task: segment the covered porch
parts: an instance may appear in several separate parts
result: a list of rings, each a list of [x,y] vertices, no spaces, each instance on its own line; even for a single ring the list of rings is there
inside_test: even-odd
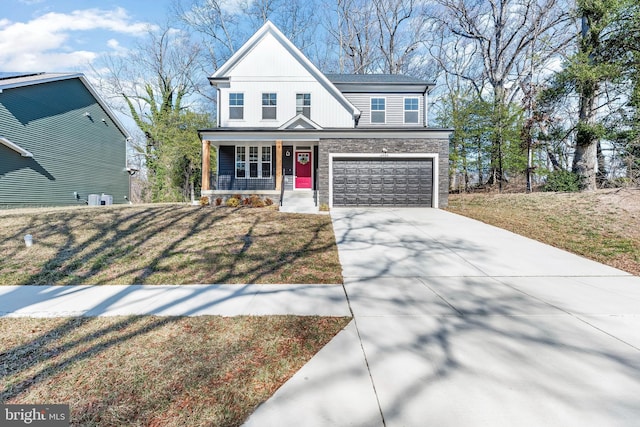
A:
[[[269,194],[275,196],[286,190],[314,191],[316,189],[318,157],[318,142],[289,139],[262,140],[250,139],[202,139],[202,176],[201,195],[210,197],[218,195],[241,194]],[[215,156],[215,165],[211,165],[212,151]]]

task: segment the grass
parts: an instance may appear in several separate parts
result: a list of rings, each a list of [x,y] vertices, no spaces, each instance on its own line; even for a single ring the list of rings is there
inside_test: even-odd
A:
[[[223,318],[215,316],[190,317],[146,317],[124,317],[36,319],[0,318],[0,376],[2,383],[0,402],[28,404],[70,404],[72,425],[184,426],[195,425],[237,426],[339,331],[350,319],[284,316]]]
[[[584,193],[494,194],[488,193],[449,195],[449,210],[514,232],[640,276],[640,189],[618,189]]]
[[[180,205],[147,205],[149,206],[91,207],[0,211],[0,285],[90,285],[113,284],[188,284],[211,283],[245,284],[250,283],[342,283],[341,268],[330,217],[323,215],[309,215],[282,213],[274,209],[228,208],[204,208]],[[27,234],[33,235],[34,245],[27,249],[22,238]]]

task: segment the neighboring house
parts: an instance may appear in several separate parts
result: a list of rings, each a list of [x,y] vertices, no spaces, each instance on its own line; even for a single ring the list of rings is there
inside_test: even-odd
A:
[[[108,204],[110,197],[102,198],[102,194],[112,197],[113,203],[126,203],[129,196],[129,175],[126,168],[126,148],[127,132],[82,74],[56,73],[0,73],[0,207],[41,206],[70,205],[88,203],[90,194],[99,196],[97,204]],[[91,196],[92,205],[96,202],[96,196]]]
[[[428,94],[434,84],[402,75],[323,75],[272,23],[267,22],[222,66],[208,79],[217,89],[218,127],[199,131],[203,144],[203,173],[202,194],[213,197],[217,194],[248,193],[285,189],[317,195],[318,203],[330,206],[446,206],[448,190],[448,151],[450,130],[428,128],[427,112]],[[209,182],[210,147],[217,149],[217,175]]]

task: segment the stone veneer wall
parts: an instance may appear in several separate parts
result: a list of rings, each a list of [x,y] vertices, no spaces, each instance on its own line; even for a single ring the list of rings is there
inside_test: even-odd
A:
[[[448,204],[448,191],[449,143],[448,139],[382,138],[335,138],[333,139],[321,139],[319,143],[319,159],[318,182],[319,204],[329,203],[329,153],[367,153],[380,154],[385,147],[388,153],[439,153],[439,207],[444,209]]]

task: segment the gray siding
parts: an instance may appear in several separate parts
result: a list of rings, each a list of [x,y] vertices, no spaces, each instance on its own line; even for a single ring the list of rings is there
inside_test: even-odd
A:
[[[319,158],[318,181],[319,203],[329,203],[329,153],[365,153],[380,154],[381,147],[385,147],[389,153],[439,153],[439,182],[438,195],[440,208],[446,207],[448,203],[448,157],[449,143],[448,139],[424,138],[420,139],[398,138],[372,138],[359,138],[321,139],[319,145]]]
[[[125,196],[129,197],[129,177],[126,171],[126,143],[123,135],[78,78],[4,90],[0,95],[0,135],[32,153],[34,158],[26,158],[0,144],[0,207],[71,205],[79,204],[73,197],[73,192],[78,192],[85,201],[88,194],[111,194],[115,203],[126,203]],[[90,112],[91,118],[84,115]]]
[[[361,128],[366,127],[420,127],[424,126],[424,96],[421,94],[404,94],[382,93],[344,93],[345,97],[362,113],[357,127]],[[371,112],[370,99],[373,97],[386,99],[386,122],[383,124],[371,123]],[[419,99],[419,120],[418,124],[404,124],[404,99],[408,97]]]

